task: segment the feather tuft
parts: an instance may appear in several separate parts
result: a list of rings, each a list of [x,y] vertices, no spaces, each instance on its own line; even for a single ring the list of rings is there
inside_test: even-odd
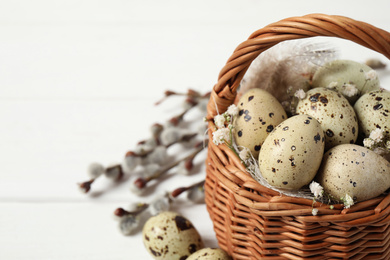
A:
[[[290,104],[295,92],[300,89],[306,92],[310,87],[310,81],[316,69],[325,63],[337,58],[337,54],[336,50],[323,43],[318,43],[301,40],[293,40],[279,43],[259,55],[252,63],[248,69],[241,82],[238,96],[253,88],[260,88],[266,90],[278,99],[280,103]],[[287,105],[287,112],[292,112]]]

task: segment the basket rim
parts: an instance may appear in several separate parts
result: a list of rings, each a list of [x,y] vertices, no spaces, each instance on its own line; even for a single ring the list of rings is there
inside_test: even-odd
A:
[[[282,41],[320,36],[325,36],[336,37],[352,41],[366,47],[378,52],[390,59],[390,33],[381,29],[366,23],[342,16],[316,13],[298,17],[290,17],[268,25],[252,33],[247,40],[238,45],[219,74],[218,81],[213,87],[207,109],[208,114],[207,118],[209,122],[209,138],[208,155],[215,154],[212,159],[214,163],[222,165],[225,167],[230,163],[234,169],[229,169],[234,172],[234,175],[224,170],[219,177],[224,180],[233,191],[241,190],[237,185],[273,196],[279,196],[280,193],[264,186],[259,183],[248,173],[235,153],[226,144],[215,145],[212,141],[212,134],[216,128],[212,119],[215,115],[225,112],[230,105],[234,103],[240,81],[253,60],[262,52]],[[345,209],[340,209],[339,214],[345,215],[353,213],[359,209],[364,209],[363,205],[372,207],[375,202],[377,206],[373,212],[377,215],[386,210],[390,203],[390,194],[384,196],[382,195],[370,200],[356,203],[351,208]],[[293,202],[305,205],[307,205],[313,201],[306,198],[298,198]],[[305,212],[304,215],[311,215],[311,212]],[[319,215],[327,211],[321,210]],[[287,194],[282,196],[290,197]],[[337,208],[340,206],[333,205]]]

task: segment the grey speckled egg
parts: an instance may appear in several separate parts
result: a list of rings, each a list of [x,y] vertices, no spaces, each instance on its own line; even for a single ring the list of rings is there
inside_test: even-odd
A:
[[[319,122],[315,119],[307,115],[298,115],[289,118],[281,123],[275,129],[266,139],[259,154],[259,165],[261,174],[268,182],[272,186],[283,189],[296,190],[311,182],[320,166],[324,151],[324,133]]]
[[[336,91],[325,88],[316,88],[308,91],[305,98],[299,101],[297,108],[297,113],[311,115],[319,121],[325,133],[325,151],[339,144],[351,143],[355,143],[358,136],[358,121],[354,110],[346,98]]]
[[[257,158],[262,145],[265,139],[272,130],[281,122],[287,118],[286,113],[278,100],[266,91],[261,89],[249,89],[240,99],[237,105],[239,112],[238,116],[234,120],[234,137],[237,145],[240,146],[247,147],[255,158]]]
[[[188,257],[187,260],[230,260],[232,259],[226,252],[221,249],[217,248],[204,248],[200,250],[199,250]]]
[[[384,158],[372,151],[362,146],[351,144],[344,144],[335,147],[325,153],[324,158],[316,178],[323,187],[325,191],[337,199],[343,198],[347,194],[353,198],[357,202],[367,200],[376,197],[385,191],[390,187],[390,163]]]
[[[354,85],[358,90],[356,94],[351,96],[345,95],[349,102],[353,105],[358,98],[362,95],[370,91],[374,90],[379,89],[379,81],[378,77],[371,78],[366,75],[373,69],[368,66],[364,64],[349,60],[336,60],[325,64],[316,71],[313,76],[312,84],[313,88],[322,87],[328,87],[333,84],[336,89],[341,93],[346,93],[348,86],[347,84]]]
[[[385,134],[389,136],[390,126],[390,92],[383,90],[384,91],[379,90],[377,91],[373,91],[365,94],[361,97],[358,100],[355,104],[354,107],[358,119],[360,130],[360,134],[364,137],[368,137],[372,131],[378,128],[383,129]]]
[[[143,241],[147,251],[151,254],[154,259],[169,260],[181,260],[185,259],[191,254],[204,247],[201,237],[190,221],[182,216],[174,212],[163,212],[148,219],[143,228]]]

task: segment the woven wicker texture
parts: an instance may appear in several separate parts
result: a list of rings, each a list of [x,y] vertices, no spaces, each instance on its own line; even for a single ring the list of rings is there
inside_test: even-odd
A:
[[[205,186],[207,208],[214,225],[214,229],[220,246],[236,259],[390,259],[390,195],[384,196],[358,203],[346,210],[343,205],[334,205],[334,209],[329,209],[328,205],[317,203],[313,204],[312,200],[281,195],[277,192],[262,186],[250,176],[236,155],[225,145],[216,145],[210,141],[206,163],[207,176]],[[368,24],[345,17],[320,14],[314,14],[306,16],[289,18],[269,25],[253,33],[248,39],[238,46],[221,71],[217,83],[213,88],[208,108],[208,118],[213,118],[216,114],[224,112],[234,101],[239,84],[252,61],[262,52],[282,41],[319,36],[336,37],[349,40],[378,52],[390,58],[390,33]],[[212,141],[212,131],[215,127],[211,120],[209,127],[209,137]],[[316,216],[311,215],[313,206],[319,210]]]

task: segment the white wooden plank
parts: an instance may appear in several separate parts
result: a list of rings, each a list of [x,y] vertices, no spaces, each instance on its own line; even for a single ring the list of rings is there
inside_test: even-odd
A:
[[[125,206],[132,201],[150,201],[154,196],[204,177],[204,172],[194,176],[169,178],[156,188],[155,192],[139,198],[128,191],[128,182],[113,188],[102,178],[93,188],[95,196],[81,195],[76,188],[76,183],[84,179],[87,165],[94,160],[107,164],[121,159],[126,151],[147,136],[150,124],[163,121],[178,112],[180,98],[158,108],[152,106],[165,89],[184,90],[191,87],[204,91],[211,90],[217,79],[218,73],[237,45],[243,41],[255,30],[283,18],[317,12],[343,15],[370,23],[389,31],[388,12],[389,3],[385,0],[368,3],[364,1],[329,1],[321,4],[310,1],[211,1],[203,0],[193,2],[173,0],[165,1],[148,0],[144,1],[34,0],[0,1],[0,229],[0,259],[150,259],[142,245],[140,236],[124,237],[119,234],[111,217],[112,210],[119,206]],[[173,208],[192,220],[209,246],[216,246],[214,235],[204,204],[192,207],[180,205]],[[362,61],[369,57],[384,57],[345,41],[325,39],[339,46],[344,57]],[[383,87],[390,87],[388,71],[381,74]]]
[[[79,260],[92,259],[96,260],[103,259],[151,259],[142,242],[142,236],[140,232],[132,236],[122,236],[117,227],[117,222],[113,219],[111,214],[118,204],[113,202],[109,203],[87,203],[0,203],[0,242],[0,259],[10,259],[25,260],[38,259],[42,260],[61,259],[70,259]],[[204,204],[189,207],[185,204],[180,208],[174,208],[175,211],[180,212],[192,222],[199,232],[206,246],[216,247],[216,241],[213,234],[211,221],[207,218]]]
[[[176,115],[182,111],[180,104],[181,98],[173,98],[174,104],[166,103],[157,108],[153,104],[154,99],[83,100],[49,99],[28,100],[24,99],[4,100],[0,102],[0,121],[8,127],[0,127],[0,135],[3,139],[0,143],[0,152],[3,158],[0,188],[0,200],[33,200],[49,198],[80,200],[84,200],[77,188],[77,182],[89,180],[85,170],[91,162],[99,162],[106,166],[114,162],[121,163],[126,152],[135,148],[137,142],[150,137],[149,128],[155,122],[163,124],[169,119],[168,115]],[[102,176],[94,185],[92,191],[96,192],[108,189],[107,199],[129,197],[129,181],[116,187],[110,189],[113,183]],[[174,178],[174,182],[164,182],[165,189],[174,189],[176,185],[183,185],[183,179],[190,185],[192,180],[202,178],[204,171],[200,171],[201,176],[181,176]],[[203,114],[195,109],[184,119],[191,123],[195,119],[199,120],[199,125],[204,125],[201,121]],[[200,158],[205,158],[205,151],[196,159],[200,165],[204,165]],[[179,146],[169,148],[171,156]]]

